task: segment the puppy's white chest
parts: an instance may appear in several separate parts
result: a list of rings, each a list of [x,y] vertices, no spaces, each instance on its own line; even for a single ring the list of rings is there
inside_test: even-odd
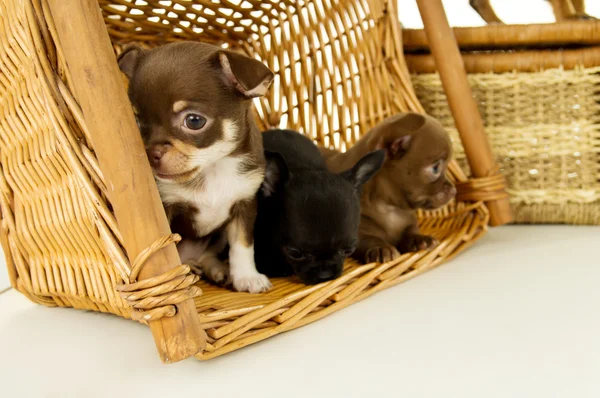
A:
[[[375,206],[375,210],[382,216],[378,217],[390,240],[395,240],[400,238],[408,226],[412,225],[412,218],[410,212],[404,209],[400,209],[396,207],[378,201]]]
[[[201,186],[194,189],[172,186],[158,186],[164,203],[173,203],[184,202],[193,204],[198,209],[194,222],[195,229],[199,236],[205,236],[221,226],[229,218],[232,206],[239,201],[253,197],[262,183],[263,175],[261,171],[255,171],[251,173],[240,175],[238,170],[242,160],[238,158],[225,158],[208,167],[202,172],[203,180]]]

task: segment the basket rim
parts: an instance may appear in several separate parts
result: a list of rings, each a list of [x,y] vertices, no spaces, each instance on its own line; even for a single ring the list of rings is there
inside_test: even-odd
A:
[[[454,27],[453,31],[460,49],[465,50],[494,50],[526,48],[560,48],[571,45],[584,46],[600,45],[600,20],[587,20],[540,24],[519,25],[515,24],[510,25],[506,24],[489,25],[480,27]],[[411,52],[429,50],[429,44],[424,29],[403,29],[403,43],[405,52]]]
[[[463,53],[462,57],[465,69],[468,74],[486,73],[525,72],[537,72],[550,69],[562,68],[566,70],[572,70],[579,67],[591,68],[600,66],[600,45],[586,48],[569,50],[537,50],[514,52]],[[436,73],[438,69],[432,55],[426,54],[405,54],[405,59],[410,73],[424,74]]]

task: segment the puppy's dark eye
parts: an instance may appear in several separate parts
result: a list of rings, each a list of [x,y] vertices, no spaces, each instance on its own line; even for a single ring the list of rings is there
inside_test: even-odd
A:
[[[434,179],[436,179],[441,175],[442,171],[442,161],[439,161],[434,164],[430,166],[429,166],[427,170],[429,175]]]
[[[186,116],[185,121],[185,127],[186,127],[191,130],[198,130],[205,126],[207,120],[203,116],[196,114],[190,114]]]
[[[284,250],[289,257],[296,260],[300,260],[304,258],[304,255],[301,250],[291,247],[286,247]]]

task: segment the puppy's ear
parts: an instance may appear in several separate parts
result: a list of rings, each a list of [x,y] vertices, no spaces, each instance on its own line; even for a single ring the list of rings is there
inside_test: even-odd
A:
[[[414,135],[424,128],[431,118],[419,113],[411,112],[400,113],[390,117],[379,124],[370,133],[369,144],[369,148],[376,149],[385,149],[388,159],[399,159],[407,152],[409,148]]]
[[[385,159],[385,151],[380,149],[369,153],[361,158],[352,169],[345,171],[341,175],[351,181],[357,189],[365,183],[381,168]]]
[[[289,179],[289,170],[285,161],[279,153],[275,152],[265,151],[266,164],[264,181],[261,186],[261,191],[265,197],[270,197]]]
[[[117,59],[120,70],[131,80],[137,66],[140,58],[144,51],[142,48],[137,45],[131,45],[126,47],[123,52],[119,55]]]
[[[402,157],[408,150],[410,146],[412,139],[412,135],[406,135],[399,137],[392,137],[388,138],[382,137],[375,148],[380,149],[384,149],[388,157],[394,159],[398,159]]]
[[[226,82],[244,97],[248,99],[263,96],[266,92],[274,77],[273,72],[262,63],[254,59],[237,53],[226,51],[218,51],[218,60],[223,71]]]

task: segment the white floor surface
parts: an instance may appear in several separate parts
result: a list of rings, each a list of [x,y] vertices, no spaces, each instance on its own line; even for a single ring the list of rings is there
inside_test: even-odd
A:
[[[444,266],[378,294],[316,323],[207,362],[188,360],[174,365],[162,365],[157,357],[149,330],[143,326],[114,316],[66,309],[53,309],[34,305],[13,289],[0,295],[0,397],[175,397],[179,396],[222,397],[485,397],[600,397],[600,227],[515,227],[495,228],[475,246]]]

